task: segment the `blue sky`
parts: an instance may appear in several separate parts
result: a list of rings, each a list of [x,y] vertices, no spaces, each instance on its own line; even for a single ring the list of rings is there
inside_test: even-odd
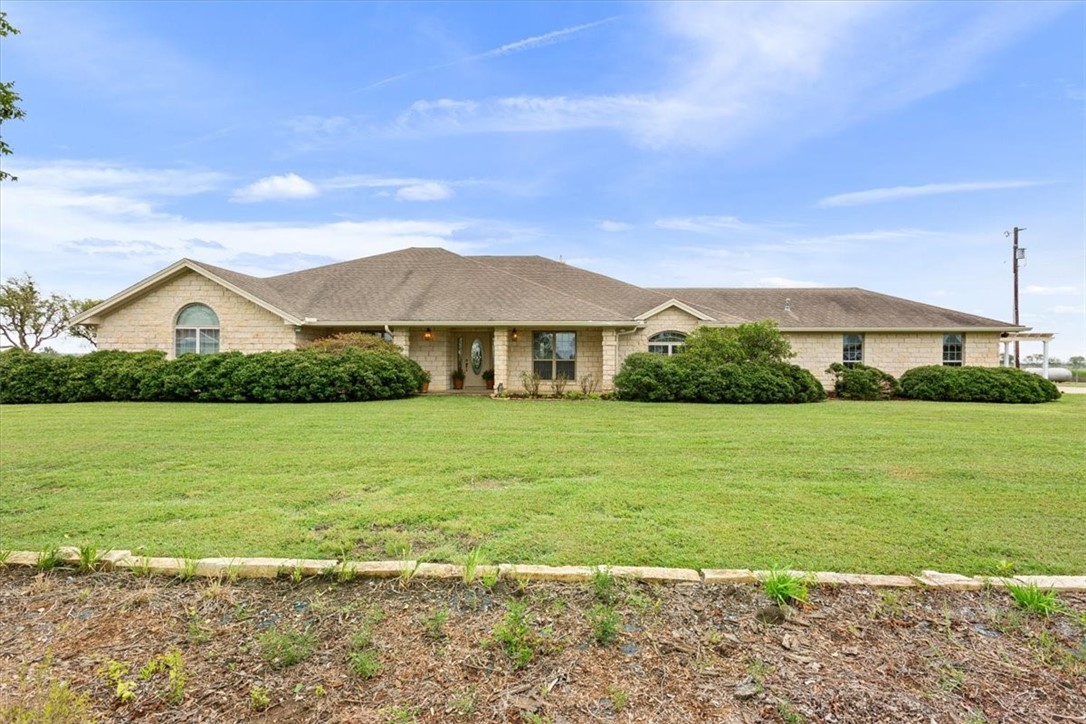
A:
[[[460,253],[541,254],[646,286],[858,286],[1001,319],[1011,319],[1010,241],[1003,232],[1020,225],[1028,259],[1021,278],[1023,324],[1058,333],[1052,352],[1063,357],[1086,352],[1086,4],[1025,3],[727,4],[571,3],[2,3],[21,34],[0,43],[0,76],[15,82],[28,117],[2,128],[15,153],[3,163],[20,181],[0,187],[0,263],[4,277],[28,271],[48,289],[88,297],[105,297],[186,255],[260,276],[411,246],[441,246]]]

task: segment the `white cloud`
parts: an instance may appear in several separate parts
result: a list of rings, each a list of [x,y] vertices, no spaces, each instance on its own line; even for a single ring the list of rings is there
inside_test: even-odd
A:
[[[1073,295],[1080,293],[1080,288],[1076,286],[1055,286],[1027,285],[1023,291],[1028,294],[1039,295]]]
[[[1086,307],[1078,307],[1066,305],[1057,305],[1049,309],[1049,313],[1059,314],[1082,315],[1086,314]]]
[[[70,274],[62,283],[70,293],[89,297],[109,293],[186,255],[229,267],[233,258],[256,260],[269,255],[299,252],[338,259],[350,259],[412,246],[440,246],[455,251],[476,251],[490,244],[520,238],[531,232],[483,220],[386,218],[321,222],[261,221],[228,221],[167,213],[151,194],[141,195],[138,185],[103,194],[83,189],[59,188],[55,179],[67,179],[56,168],[19,165],[20,182],[3,187],[3,213],[0,217],[1,256],[4,269],[48,270],[51,275]],[[253,274],[277,273],[280,269],[260,267],[255,260],[248,268],[230,267]],[[110,164],[98,171],[88,168],[87,177],[99,174],[109,178]],[[144,170],[152,178],[168,178],[170,171]]]
[[[679,217],[665,218],[657,220],[654,225],[661,229],[685,231],[699,233],[718,233],[722,231],[745,231],[754,229],[759,227],[743,222],[734,216],[696,216],[694,217]]]
[[[436,182],[424,182],[402,187],[396,192],[396,199],[407,201],[432,201],[443,200],[451,198],[454,194],[453,190],[448,186],[442,183]]]
[[[1065,10],[1060,6],[1039,3],[973,5],[958,13],[946,13],[937,7],[918,4],[866,3],[781,3],[666,3],[653,6],[653,29],[664,37],[650,37],[661,59],[649,72],[636,74],[638,87],[603,94],[580,96],[524,96],[481,99],[447,99],[418,101],[390,127],[377,130],[400,135],[439,135],[473,133],[562,131],[597,128],[616,129],[646,147],[733,148],[753,136],[772,138],[775,147],[837,129],[961,84],[975,74],[989,56],[1020,38],[1024,32]]]
[[[596,225],[596,228],[606,232],[620,232],[627,231],[635,227],[631,224],[624,222],[609,220],[603,220]]]
[[[252,203],[273,200],[282,200],[310,198],[319,195],[320,189],[311,182],[294,173],[289,173],[284,175],[265,177],[249,185],[236,190],[231,197],[231,201],[239,203]]]
[[[1037,186],[1041,182],[1022,180],[1003,180],[999,181],[953,183],[937,183],[912,186],[903,186],[871,189],[863,191],[846,193],[823,198],[818,203],[818,207],[833,207],[863,205],[925,196],[984,191],[1013,189]]]
[[[820,282],[799,280],[782,277],[765,277],[757,279],[760,286],[764,286],[786,288],[813,288],[823,287],[828,286]]]

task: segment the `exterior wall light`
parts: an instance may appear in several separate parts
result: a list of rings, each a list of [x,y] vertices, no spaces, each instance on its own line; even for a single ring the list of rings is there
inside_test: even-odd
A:
[[[432,341],[432,337],[433,337],[431,328],[429,327],[425,329],[423,336],[425,341]]]
[[[514,343],[518,340],[518,332],[517,328],[514,327],[511,331],[511,338]]]

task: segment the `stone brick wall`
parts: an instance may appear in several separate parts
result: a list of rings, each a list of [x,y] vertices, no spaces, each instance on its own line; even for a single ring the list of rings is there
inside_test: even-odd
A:
[[[177,315],[182,308],[191,303],[205,304],[215,311],[220,321],[220,350],[250,352],[295,349],[294,328],[272,313],[194,272],[186,271],[101,319],[98,329],[98,348],[128,351],[162,350],[172,357],[174,350],[174,326]]]
[[[456,354],[450,341],[450,334],[447,328],[431,328],[432,339],[428,341],[424,338],[425,328],[410,328],[409,357],[419,363],[422,368],[430,373],[432,378],[429,389],[433,391],[443,391],[451,389],[451,380],[449,375],[455,364],[449,362],[449,354]]]
[[[532,349],[532,336],[534,331],[573,331],[577,333],[576,342],[577,346],[576,371],[577,380],[571,380],[566,390],[579,389],[580,379],[590,374],[597,382],[597,391],[603,376],[602,343],[602,330],[598,328],[578,329],[533,329],[527,328],[518,330],[519,336],[518,341],[509,343],[508,356],[509,381],[508,388],[512,391],[523,391],[524,387],[521,380],[522,373],[533,370]],[[541,391],[550,392],[550,384],[545,381],[541,387]]]
[[[688,334],[699,326],[700,320],[679,308],[671,307],[646,320],[645,326],[635,332],[626,334],[617,333],[616,348],[616,359],[614,367],[615,373],[621,370],[623,363],[628,355],[637,352],[648,352],[649,337],[664,331],[675,331]],[[604,389],[613,389],[613,376],[604,382]]]
[[[864,364],[876,367],[897,377],[913,367],[942,364],[943,332],[898,333],[897,332],[864,333]],[[842,360],[843,333],[811,333],[789,332],[784,334],[796,355],[791,361],[810,370],[828,389],[832,387],[834,377],[824,371],[831,364]],[[965,338],[965,364],[972,366],[999,366],[998,333],[966,333]]]

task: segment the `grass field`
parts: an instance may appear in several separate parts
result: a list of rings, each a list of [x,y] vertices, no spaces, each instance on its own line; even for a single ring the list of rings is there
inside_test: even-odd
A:
[[[998,572],[1001,561],[1011,561],[1018,573],[1086,573],[1086,396],[1069,396],[1046,405],[831,402],[796,406],[725,406],[618,403],[494,401],[483,398],[426,397],[390,402],[292,406],[108,403],[0,408],[0,547],[21,549],[85,543],[162,555],[234,555],[402,557],[456,561],[477,545],[487,561],[759,568],[776,564],[819,570],[915,572],[925,568],[972,573]]]

